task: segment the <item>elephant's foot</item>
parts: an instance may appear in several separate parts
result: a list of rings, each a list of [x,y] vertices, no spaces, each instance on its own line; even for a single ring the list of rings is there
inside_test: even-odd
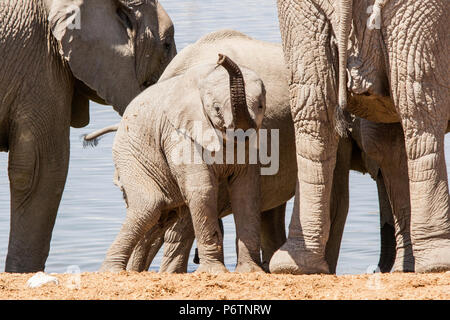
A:
[[[125,267],[119,264],[107,263],[103,263],[99,270],[99,272],[109,272],[118,273],[122,271],[125,271],[126,269]]]
[[[252,273],[259,272],[264,273],[264,270],[257,264],[253,262],[246,262],[244,263],[238,263],[236,267],[234,272],[239,273]]]
[[[215,262],[205,263],[201,262],[199,266],[195,272],[198,273],[203,273],[216,274],[225,273],[229,272],[225,266],[221,263],[219,262]]]
[[[296,246],[294,242],[288,240],[273,256],[270,261],[269,267],[271,273],[279,274],[283,273],[299,275],[300,274],[330,274],[329,267],[324,256],[313,252],[299,249],[299,246]]]
[[[392,270],[394,272],[414,272],[414,256],[412,252],[412,246],[408,246],[407,248],[398,248],[396,251],[396,256],[394,264]]]
[[[435,272],[450,271],[450,239],[444,239],[446,240],[434,241],[433,247],[426,249],[419,249],[415,248],[414,252],[415,266],[415,272],[423,273],[428,272]]]
[[[269,262],[265,261],[263,261],[262,266],[263,271],[267,273],[270,273]]]

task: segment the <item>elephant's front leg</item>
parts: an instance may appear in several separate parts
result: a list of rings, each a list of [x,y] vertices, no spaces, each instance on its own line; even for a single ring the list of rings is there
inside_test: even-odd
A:
[[[184,170],[185,174],[179,183],[181,191],[184,196],[190,211],[199,253],[200,261],[200,265],[196,272],[219,273],[228,272],[224,264],[223,239],[218,220],[219,219],[217,206],[219,185],[217,179],[212,171],[206,165],[200,164],[192,164]]]
[[[261,256],[260,252],[261,244],[260,234],[261,230],[261,221],[260,204],[261,200],[260,183],[260,170],[259,165],[248,165],[243,167],[237,176],[233,177],[230,183],[230,197],[232,209],[236,226],[236,239],[237,261],[235,272],[262,272],[261,263]]]
[[[11,226],[8,251],[5,272],[34,272],[44,270],[46,260],[49,252],[52,233],[68,170],[69,154],[69,120],[68,116],[65,123],[63,118],[54,121],[38,115],[28,118],[22,115],[22,119],[12,122],[10,133],[9,173],[11,196]]]

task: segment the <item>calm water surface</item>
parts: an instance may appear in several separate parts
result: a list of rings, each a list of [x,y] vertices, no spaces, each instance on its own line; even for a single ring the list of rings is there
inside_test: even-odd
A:
[[[111,150],[113,135],[105,137],[96,149],[83,149],[80,140],[81,135],[119,121],[119,117],[110,107],[91,104],[91,123],[87,128],[71,130],[71,158],[68,179],[55,226],[46,271],[60,273],[65,272],[70,265],[78,265],[82,271],[96,271],[100,266],[106,252],[119,230],[125,215],[125,208],[121,193],[112,183],[113,169]],[[195,41],[204,34],[224,28],[236,29],[260,40],[280,42],[280,37],[275,0],[229,0],[225,1],[209,0],[160,0],[174,22],[176,31],[176,39],[178,51]],[[337,270],[338,274],[352,274],[365,273],[369,265],[374,265],[378,262],[379,248],[379,224],[376,186],[369,176],[352,172],[350,178],[350,210],[342,242],[342,247]],[[4,270],[9,230],[9,189],[7,177],[7,153],[0,153],[0,270]],[[235,235],[233,217],[224,219],[225,231],[225,258],[227,267],[232,271],[236,262],[234,241]],[[287,227],[290,220],[292,205],[290,201],[287,211]],[[158,270],[160,254],[152,266],[152,270]],[[446,154],[448,160],[450,151],[447,137]],[[189,263],[189,271],[195,270],[196,265]]]

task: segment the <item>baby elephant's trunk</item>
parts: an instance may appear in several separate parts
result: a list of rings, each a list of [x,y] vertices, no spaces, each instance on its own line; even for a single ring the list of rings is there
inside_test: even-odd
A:
[[[222,66],[228,71],[230,80],[230,99],[233,112],[233,118],[234,124],[236,129],[248,130],[248,129],[252,128],[256,129],[256,125],[249,113],[247,104],[246,99],[245,84],[244,80],[243,75],[238,65],[225,55],[219,54],[219,59],[217,63]]]

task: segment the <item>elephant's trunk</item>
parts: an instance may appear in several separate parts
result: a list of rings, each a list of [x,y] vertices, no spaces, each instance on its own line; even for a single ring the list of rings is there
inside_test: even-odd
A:
[[[336,117],[336,130],[340,136],[346,136],[346,132],[347,126],[343,112],[347,110],[347,52],[348,42],[352,19],[353,1],[351,0],[339,0],[340,12],[340,21],[338,45],[339,63],[339,74],[338,79],[339,83],[338,90],[338,107]]]
[[[231,105],[233,112],[233,120],[236,128],[245,130],[257,127],[255,123],[249,114],[246,99],[245,84],[244,80],[243,75],[238,65],[225,55],[219,54],[219,59],[217,64],[221,65],[228,71],[230,80],[230,97]]]

